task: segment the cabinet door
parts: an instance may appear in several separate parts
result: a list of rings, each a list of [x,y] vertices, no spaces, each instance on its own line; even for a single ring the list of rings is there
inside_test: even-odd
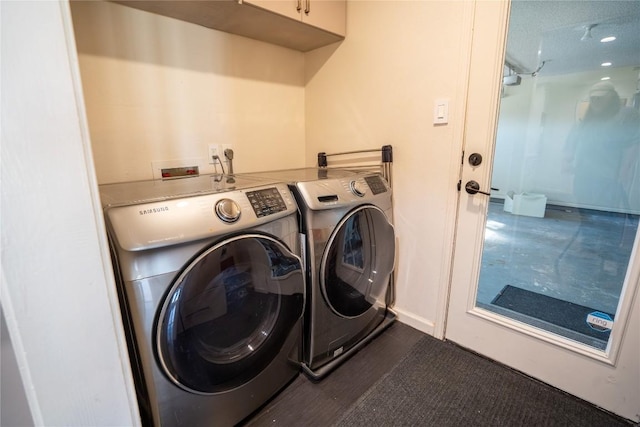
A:
[[[305,23],[338,35],[344,36],[346,32],[346,0],[244,0],[245,3],[297,20],[301,20]]]
[[[302,4],[302,21],[308,24],[342,36],[346,36],[346,0],[301,0]]]
[[[304,0],[244,0],[243,3],[247,3],[272,12],[297,20],[301,20],[301,12],[298,11],[298,7],[302,11]]]

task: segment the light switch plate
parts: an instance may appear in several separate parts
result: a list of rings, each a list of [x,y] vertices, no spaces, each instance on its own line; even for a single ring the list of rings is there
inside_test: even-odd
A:
[[[446,99],[436,99],[434,102],[434,111],[433,124],[444,124],[448,123],[448,119],[449,99]]]

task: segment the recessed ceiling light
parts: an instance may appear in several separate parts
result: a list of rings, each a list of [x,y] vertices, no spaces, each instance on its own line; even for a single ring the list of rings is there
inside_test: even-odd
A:
[[[610,62],[605,62],[600,65],[603,67],[608,67],[612,65],[612,63]]]
[[[608,77],[602,77],[601,80],[603,81],[610,80],[610,77],[606,76]]]
[[[614,36],[608,36],[610,37],[606,37],[600,40],[600,42],[604,43],[609,42],[616,40],[616,37]]]

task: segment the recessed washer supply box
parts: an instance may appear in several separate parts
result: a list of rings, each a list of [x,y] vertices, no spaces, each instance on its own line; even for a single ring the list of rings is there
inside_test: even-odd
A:
[[[523,192],[525,193],[514,194],[514,192],[508,192],[504,201],[504,211],[509,212],[515,215],[521,215],[541,218],[545,216],[547,198],[544,194]]]

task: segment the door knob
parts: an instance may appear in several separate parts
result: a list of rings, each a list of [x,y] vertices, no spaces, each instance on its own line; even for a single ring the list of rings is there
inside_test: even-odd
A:
[[[482,162],[483,159],[481,154],[477,153],[473,153],[469,156],[468,160],[469,164],[473,166],[479,166]]]
[[[473,180],[469,180],[465,185],[465,189],[467,193],[473,195],[478,193],[486,195],[490,196],[489,192],[482,191],[481,192],[479,183]],[[498,191],[499,191],[499,189],[491,187],[491,190]]]

